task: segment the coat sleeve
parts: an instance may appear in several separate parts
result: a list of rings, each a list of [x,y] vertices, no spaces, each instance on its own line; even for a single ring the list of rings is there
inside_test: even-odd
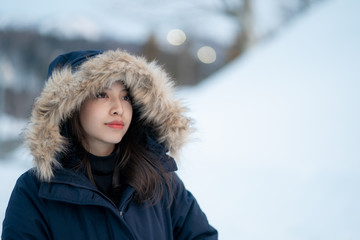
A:
[[[173,191],[174,198],[171,205],[171,212],[172,216],[173,230],[174,238],[178,240],[187,239],[192,239],[213,240],[218,239],[218,234],[216,230],[209,224],[206,216],[200,208],[196,200],[192,194],[188,191],[186,189],[183,183],[178,176],[174,173],[174,186]]]
[[[17,181],[12,193],[6,210],[2,233],[2,240],[12,240],[33,239],[39,240],[52,239],[46,223],[46,212],[41,201],[38,197],[39,184],[31,171],[28,171],[21,176]]]

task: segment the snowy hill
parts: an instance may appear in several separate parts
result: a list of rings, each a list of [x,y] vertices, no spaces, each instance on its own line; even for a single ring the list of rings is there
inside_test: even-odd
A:
[[[359,17],[360,3],[355,0],[339,0],[327,2],[290,26],[278,37],[254,49],[245,56],[211,77],[198,87],[185,89],[178,94],[186,100],[197,123],[198,133],[193,143],[189,144],[183,154],[180,173],[187,186],[197,197],[212,224],[219,229],[221,239],[360,239],[360,194],[359,190],[360,178],[360,67],[360,38]]]

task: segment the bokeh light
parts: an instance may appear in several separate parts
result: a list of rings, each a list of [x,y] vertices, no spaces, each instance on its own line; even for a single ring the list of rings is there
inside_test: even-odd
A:
[[[171,45],[178,46],[182,44],[186,41],[186,36],[184,32],[180,29],[174,29],[170,31],[169,32],[167,35],[167,40]]]
[[[204,63],[208,64],[212,63],[216,61],[216,52],[213,48],[208,46],[203,46],[205,47],[202,47],[198,50],[197,55],[200,61]]]

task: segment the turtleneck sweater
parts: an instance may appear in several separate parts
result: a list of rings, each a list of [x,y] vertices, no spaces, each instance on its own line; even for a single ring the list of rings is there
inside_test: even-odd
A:
[[[119,196],[116,196],[115,192],[119,192],[118,191],[114,191],[112,184],[113,180],[113,174],[117,159],[116,160],[116,155],[115,151],[110,154],[111,155],[105,156],[96,156],[90,153],[88,153],[88,159],[90,163],[93,177],[95,183],[97,188],[109,198],[117,205],[118,203]]]

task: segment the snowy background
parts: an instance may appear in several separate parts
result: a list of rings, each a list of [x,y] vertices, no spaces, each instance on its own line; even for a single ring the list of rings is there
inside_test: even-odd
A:
[[[187,185],[195,194],[210,220],[219,230],[221,239],[360,239],[360,68],[360,50],[359,1],[341,0],[326,3],[283,30],[279,37],[257,47],[197,87],[183,90],[180,95],[187,100],[192,111],[190,115],[197,120],[198,135],[192,144],[187,147],[181,167],[181,174]]]
[[[360,239],[360,112],[360,33],[359,18],[360,2],[356,0],[333,0],[324,3],[289,25],[274,39],[257,46],[241,57],[197,86],[180,89],[178,94],[190,108],[189,115],[195,119],[198,131],[182,153],[179,173],[187,186],[197,198],[210,221],[219,231],[221,239],[342,239]],[[0,218],[3,218],[8,199],[16,180],[21,173],[31,166],[30,158],[26,149],[20,148],[0,161]],[[2,137],[15,138],[26,122],[1,116],[0,121]]]

